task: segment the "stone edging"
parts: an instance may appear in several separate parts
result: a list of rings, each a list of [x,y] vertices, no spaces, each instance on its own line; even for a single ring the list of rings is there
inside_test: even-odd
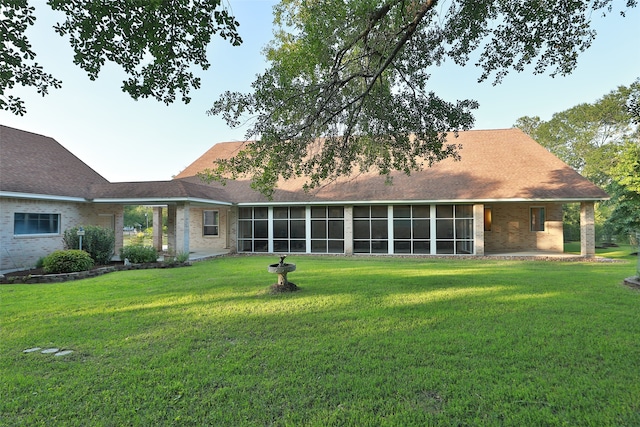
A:
[[[29,284],[52,283],[57,283],[100,276],[111,272],[120,271],[137,270],[161,268],[173,268],[193,265],[190,262],[176,263],[155,262],[157,263],[147,263],[123,265],[118,265],[101,267],[86,271],[69,273],[53,274],[14,276],[4,276],[0,277],[0,284]]]

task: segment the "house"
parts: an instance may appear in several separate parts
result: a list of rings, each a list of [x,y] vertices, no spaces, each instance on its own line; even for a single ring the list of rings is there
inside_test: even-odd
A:
[[[609,198],[605,192],[581,176],[518,129],[463,131],[454,142],[460,145],[460,160],[448,159],[410,175],[393,173],[393,186],[375,172],[366,172],[341,179],[309,192],[302,191],[302,181],[298,179],[280,182],[271,200],[251,189],[249,181],[243,180],[206,184],[198,177],[198,173],[210,167],[215,159],[232,157],[246,142],[217,143],[171,181],[110,183],[51,138],[0,125],[0,270],[28,267],[51,251],[62,247],[61,236],[65,229],[81,225],[100,225],[122,230],[124,205],[154,205],[154,223],[159,223],[163,209],[167,210],[169,226],[167,241],[163,242],[161,236],[154,236],[154,245],[159,248],[165,245],[175,252],[324,253],[428,255],[482,255],[499,252],[534,251],[563,252],[562,205],[579,202],[581,209],[581,250],[584,257],[595,255],[594,203]],[[122,246],[122,232],[117,232],[116,247]]]

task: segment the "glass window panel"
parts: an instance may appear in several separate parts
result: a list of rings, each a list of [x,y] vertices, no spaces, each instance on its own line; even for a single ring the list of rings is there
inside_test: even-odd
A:
[[[428,205],[420,205],[418,206],[413,206],[413,218],[429,218],[430,216],[430,206]]]
[[[289,209],[286,207],[274,207],[273,210],[274,219],[287,219],[289,216]]]
[[[290,218],[305,218],[305,207],[291,207],[290,210]]]
[[[394,220],[394,239],[411,239],[411,220],[408,219],[404,220]]]
[[[386,220],[371,220],[371,232],[372,238],[382,239],[388,237],[388,225]]]
[[[370,239],[370,224],[368,220],[354,220],[353,227],[354,239]]]
[[[371,243],[372,253],[388,253],[388,241],[384,240],[372,240]]]
[[[342,207],[329,207],[328,210],[328,217],[331,218],[344,218],[344,208]]]
[[[327,251],[327,244],[326,240],[312,240],[311,243],[311,252],[318,253],[326,253]]]
[[[311,217],[314,218],[326,218],[326,207],[324,206],[318,207],[320,206],[314,206],[312,207],[311,208]]]
[[[340,240],[341,241],[335,240],[329,240],[328,243],[328,252],[331,253],[344,253],[344,241]]]
[[[305,221],[303,220],[292,220],[290,226],[291,231],[290,238],[305,238],[306,236]]]
[[[273,223],[273,228],[274,238],[285,238],[289,237],[288,232],[288,225],[289,225],[288,221],[284,220],[274,220]],[[265,235],[263,236],[256,236],[259,237],[268,237]]]
[[[403,253],[411,253],[411,242],[407,241],[395,241],[394,244],[394,253],[398,254]]]
[[[473,218],[473,206],[471,205],[456,205],[455,214],[457,219],[458,218]]]
[[[254,218],[257,219],[267,219],[268,217],[268,208],[266,207],[258,207],[254,208]]]
[[[456,254],[473,254],[473,242],[469,240],[465,240],[467,241],[457,241],[456,244]]]
[[[367,239],[366,241],[354,241],[354,253],[370,253],[370,243]]]
[[[394,218],[410,218],[411,216],[411,206],[407,205],[397,205],[399,206],[394,206],[393,211]]]
[[[426,219],[418,220],[413,219],[413,239],[430,239],[430,220]]]
[[[239,243],[240,251],[243,252],[252,252],[252,241],[250,240],[240,240]]]
[[[430,252],[430,242],[426,241],[414,241],[413,244],[413,253],[416,254],[429,254]]]
[[[266,221],[255,221],[254,224],[254,237],[257,238],[268,238],[268,222]]]
[[[254,251],[257,252],[267,252],[268,250],[268,241],[266,240],[255,240],[254,243]]]
[[[454,242],[452,241],[437,241],[436,244],[436,253],[439,254],[453,254],[454,252]]]
[[[323,220],[312,220],[311,223],[311,238],[313,239],[326,238],[327,236],[326,225],[327,225],[325,221]]]
[[[371,206],[371,217],[374,218],[387,218],[388,214],[388,211],[387,206]]]
[[[332,239],[344,239],[344,220],[330,220],[328,223],[328,237]]]
[[[456,219],[456,239],[473,239],[473,219]]]
[[[353,211],[353,217],[356,218],[368,218],[370,217],[370,213],[369,206],[354,206]]]
[[[436,217],[439,218],[453,218],[453,205],[437,205],[436,208]]]
[[[453,230],[453,220],[442,220],[438,219],[440,220],[436,220],[436,239],[453,239],[454,235]]]
[[[252,216],[253,208],[243,207],[239,209],[239,218],[242,219],[252,219]]]
[[[239,236],[242,238],[251,238],[252,236],[252,222],[248,221],[240,221],[239,224],[239,228],[240,228],[239,232]]]
[[[290,245],[290,251],[293,252],[306,252],[306,241],[304,240],[291,240]]]
[[[289,244],[288,240],[274,240],[273,243],[274,248],[274,252],[288,252],[289,250]]]
[[[544,231],[545,215],[545,208],[541,207],[530,208],[530,217],[531,231]]]

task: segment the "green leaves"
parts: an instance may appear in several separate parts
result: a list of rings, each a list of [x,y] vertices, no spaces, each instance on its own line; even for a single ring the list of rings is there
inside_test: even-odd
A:
[[[135,99],[152,97],[169,105],[179,96],[183,102],[188,103],[190,90],[200,88],[200,78],[193,73],[193,65],[205,70],[211,66],[206,56],[206,47],[216,34],[236,46],[242,42],[238,32],[239,24],[219,0],[133,0],[102,1],[98,0],[49,0],[48,5],[54,10],[63,12],[67,19],[53,27],[60,36],[67,36],[74,51],[74,63],[86,71],[89,78],[95,80],[106,62],[112,62],[122,67],[129,77],[123,83],[122,89]],[[46,95],[50,87],[61,88],[61,83],[34,61],[36,55],[27,38],[26,29],[35,23],[35,8],[28,6],[27,0],[5,0],[0,8],[0,32],[3,43],[0,49],[0,108],[23,116],[26,111],[23,101],[9,93],[17,84],[35,87],[40,94]]]
[[[534,73],[568,74],[575,68],[578,55],[590,45],[595,33],[590,27],[590,16],[597,10],[611,12],[611,0],[593,2],[535,1],[452,1],[441,7],[436,1],[373,0],[325,1],[282,0],[275,8],[276,36],[265,52],[270,67],[254,81],[251,94],[225,93],[212,107],[209,114],[221,114],[231,127],[250,120],[247,139],[257,139],[251,150],[234,159],[221,161],[212,177],[249,175],[258,189],[269,196],[279,179],[305,175],[307,189],[355,172],[373,170],[388,176],[396,169],[408,173],[457,154],[455,145],[444,146],[445,134],[468,129],[473,125],[472,111],[479,105],[473,100],[445,101],[429,90],[429,69],[451,59],[462,66],[475,57],[480,70],[479,81],[492,77],[497,84],[511,70],[522,71],[532,65]],[[636,2],[629,2],[626,7],[634,7]]]
[[[50,0],[49,4],[55,10],[64,12],[67,17],[66,21],[55,26],[56,32],[62,36],[68,36],[75,53],[74,62],[87,72],[92,80],[97,78],[102,66],[108,61],[119,64],[130,77],[121,88],[135,99],[152,97],[167,104],[174,102],[179,93],[184,103],[190,102],[189,91],[200,87],[200,79],[189,69],[195,64],[206,70],[210,65],[206,57],[206,48],[214,33],[238,46],[242,41],[237,31],[238,24],[226,9],[221,9],[220,1],[137,1],[133,2],[124,0],[105,2],[93,0]]]
[[[61,88],[61,82],[48,73],[44,72],[43,68],[34,61],[36,55],[33,51],[26,35],[26,29],[35,23],[34,8],[29,6],[27,0],[5,0],[0,8],[0,40],[2,44],[0,51],[0,109],[10,111],[15,114],[23,116],[26,112],[24,103],[21,99],[10,94],[11,90],[17,85],[35,87],[39,94],[46,95],[50,87]]]

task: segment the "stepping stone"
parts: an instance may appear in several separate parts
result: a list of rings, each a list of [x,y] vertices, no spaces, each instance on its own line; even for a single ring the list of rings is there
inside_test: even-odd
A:
[[[65,351],[60,351],[54,354],[54,356],[64,356],[73,353],[73,350],[63,350]]]
[[[60,349],[58,348],[49,348],[41,351],[42,354],[47,354],[56,353],[60,351]]]
[[[32,348],[24,350],[23,349],[23,353],[30,353],[35,352],[41,350],[41,348],[39,347],[34,347],[36,348]]]

